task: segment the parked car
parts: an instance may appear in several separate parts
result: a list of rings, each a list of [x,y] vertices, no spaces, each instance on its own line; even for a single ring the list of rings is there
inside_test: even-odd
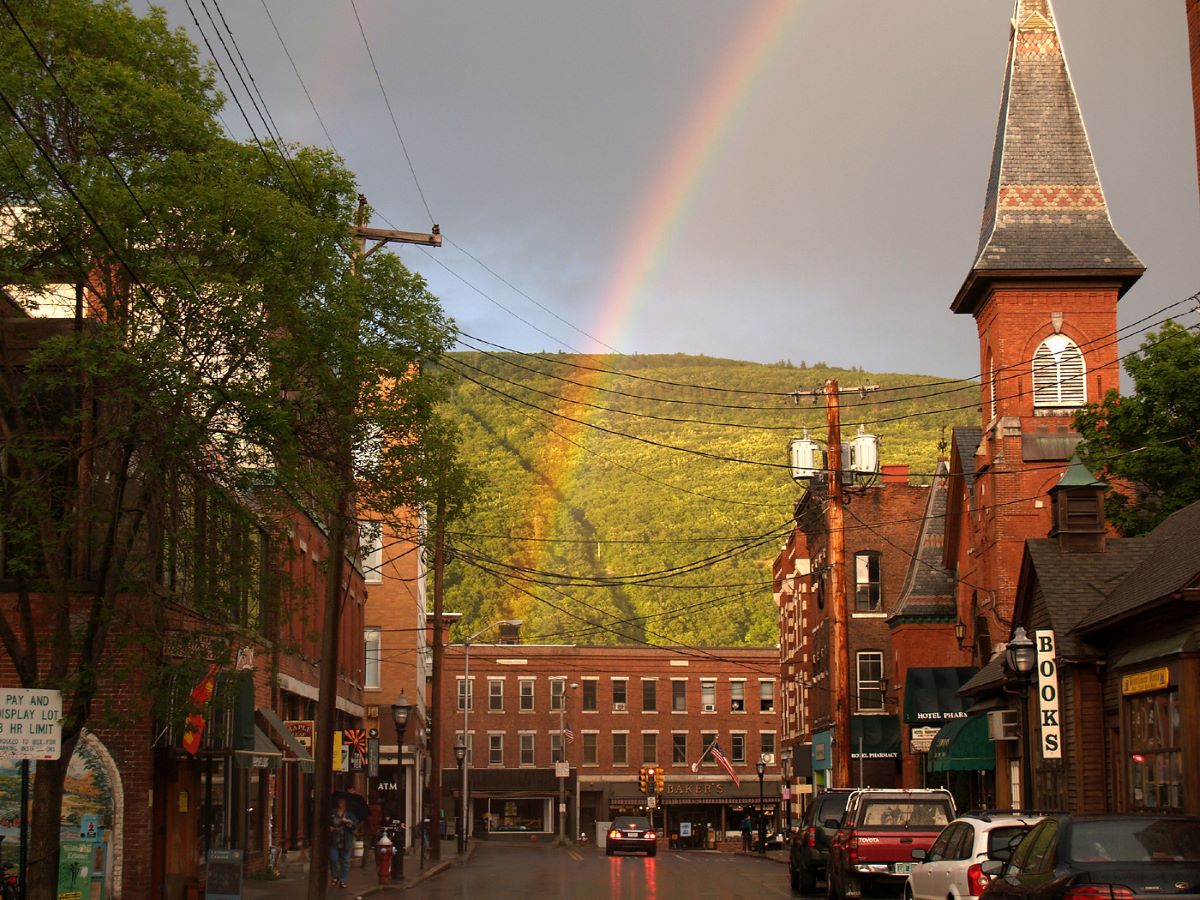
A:
[[[792,890],[804,893],[814,892],[817,878],[825,878],[830,840],[838,828],[852,790],[848,789],[827,789],[815,795],[809,804],[798,829],[793,833],[790,841],[789,868]]]
[[[648,857],[656,857],[657,845],[657,835],[648,817],[619,816],[614,819],[606,837],[606,855],[611,856],[616,852],[645,852]]]
[[[930,848],[946,825],[955,818],[953,798],[948,791],[939,789],[861,789],[850,794],[840,827],[831,840],[827,867],[828,897],[832,900],[855,900],[869,893],[885,891],[897,896],[915,863],[912,857],[912,850]]]
[[[910,856],[918,863],[909,874],[904,890],[904,900],[959,900],[970,897],[979,897],[990,879],[982,870],[982,863],[988,859],[1008,858],[1014,845],[1043,818],[1038,815],[1017,815],[991,811],[975,811],[964,814],[947,825],[928,850],[913,849]]]
[[[1072,816],[1058,815],[1048,816],[1026,835],[1007,862],[992,859],[983,864],[983,873],[994,876],[983,893],[984,900],[1134,900],[1170,896],[1174,900],[1200,897],[1200,817],[1135,815]]]

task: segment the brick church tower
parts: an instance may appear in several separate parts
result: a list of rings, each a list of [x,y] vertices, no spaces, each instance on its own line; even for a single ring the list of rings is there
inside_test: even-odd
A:
[[[1006,639],[1024,541],[1047,535],[1051,524],[1047,491],[1060,477],[1079,437],[1072,430],[1072,416],[1083,404],[1100,400],[1107,391],[1118,388],[1117,303],[1145,268],[1115,231],[1107,208],[1049,0],[1016,0],[994,151],[976,257],[950,308],[976,318],[980,350],[982,427],[956,430],[951,458],[958,489],[947,510],[947,564],[959,572],[958,607],[975,636],[976,664],[986,663],[993,641]]]

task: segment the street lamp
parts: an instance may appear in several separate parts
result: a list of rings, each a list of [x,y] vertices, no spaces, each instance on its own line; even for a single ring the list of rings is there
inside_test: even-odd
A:
[[[469,731],[469,712],[473,695],[470,687],[469,674],[469,655],[471,643],[481,635],[501,625],[520,627],[524,620],[505,619],[493,622],[463,640],[464,654],[464,676],[462,693],[463,711],[463,728],[462,735],[464,746],[464,763],[461,768],[462,772],[461,785],[461,800],[463,807],[464,832],[461,837],[461,846],[464,851],[468,838],[466,831],[469,820],[468,778],[471,760],[466,753],[466,744]]]
[[[790,838],[791,830],[791,770],[790,766],[791,758],[791,752],[788,748],[781,751],[781,764],[784,780],[783,785],[785,805],[785,827],[782,832]]]
[[[1036,648],[1033,640],[1029,638],[1023,626],[1017,626],[1008,644],[1004,658],[1004,666],[1019,686],[1021,702],[1020,706],[1022,745],[1022,772],[1021,803],[1022,809],[1029,810],[1033,808],[1032,776],[1032,743],[1030,739],[1028,720],[1028,694],[1030,681],[1036,662]]]
[[[765,805],[763,784],[766,767],[766,763],[764,758],[760,756],[756,764],[756,769],[760,787],[759,824],[759,853],[765,853],[766,837],[766,828]]]
[[[465,805],[464,798],[460,797],[460,819],[456,829],[458,833],[458,850],[459,854],[463,853],[465,849],[464,841],[465,823]],[[453,749],[455,759],[461,775],[466,755],[465,734],[460,736]]]
[[[406,825],[408,818],[406,800],[406,777],[404,772],[402,751],[404,735],[409,717],[413,708],[402,689],[398,698],[392,705],[392,717],[396,728],[397,738],[397,750],[398,778],[400,794],[400,806],[402,818],[402,824]],[[395,858],[398,863],[399,870],[397,878],[404,880],[404,858],[407,840],[407,828],[405,828]]]
[[[559,786],[558,829],[558,844],[564,846],[568,845],[565,833],[566,812],[565,807],[565,784],[569,776],[569,766],[567,777],[558,777]],[[559,760],[555,761],[568,762],[566,750],[565,731],[565,711],[568,695],[568,686],[564,678],[562,692],[560,698]],[[569,687],[573,691],[579,687],[578,683],[571,683]]]

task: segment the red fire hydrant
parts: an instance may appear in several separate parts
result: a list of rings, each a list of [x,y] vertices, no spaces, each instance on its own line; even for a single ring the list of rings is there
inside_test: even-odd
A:
[[[392,866],[396,848],[385,833],[379,840],[376,847],[378,883],[382,885],[390,884],[392,879]]]

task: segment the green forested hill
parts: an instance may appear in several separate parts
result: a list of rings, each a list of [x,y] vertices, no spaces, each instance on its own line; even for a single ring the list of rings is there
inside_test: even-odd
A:
[[[923,376],[874,374],[784,363],[770,365],[687,355],[603,356],[458,353],[445,360],[454,382],[452,405],[462,430],[464,459],[481,475],[485,489],[471,513],[452,527],[445,608],[466,613],[465,633],[503,617],[524,619],[523,639],[535,642],[690,644],[700,646],[771,645],[779,638],[769,567],[790,528],[793,504],[801,493],[786,471],[788,441],[808,426],[821,441],[825,434],[824,399],[795,401],[788,392],[819,388],[832,376],[841,384],[843,436],[848,439],[861,421],[881,437],[883,464],[908,464],[914,474],[933,472],[939,441],[952,425],[978,422],[978,386]],[[849,390],[867,383],[880,389],[861,396]]]

